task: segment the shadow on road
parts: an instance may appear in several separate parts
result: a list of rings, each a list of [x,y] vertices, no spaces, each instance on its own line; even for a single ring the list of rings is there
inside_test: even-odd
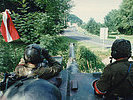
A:
[[[73,32],[70,30],[66,30],[63,32]]]
[[[75,36],[68,36],[69,38],[80,41],[87,40],[91,40],[91,38],[89,37]]]

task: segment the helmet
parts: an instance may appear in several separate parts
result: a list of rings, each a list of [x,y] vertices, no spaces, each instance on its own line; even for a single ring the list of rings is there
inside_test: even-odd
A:
[[[116,59],[128,57],[128,58],[131,57],[131,45],[130,41],[123,39],[119,39],[115,40],[112,46],[111,51],[112,51],[111,54],[112,58]]]
[[[40,46],[36,44],[31,44],[27,46],[24,53],[24,58],[26,63],[29,62],[33,64],[36,64],[42,62],[43,60],[42,52],[40,51],[42,51]]]

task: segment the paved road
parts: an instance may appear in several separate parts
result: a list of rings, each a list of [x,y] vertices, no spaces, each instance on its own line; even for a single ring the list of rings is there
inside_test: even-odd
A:
[[[87,43],[90,43],[94,45],[97,45],[103,48],[103,47],[106,48],[111,48],[113,41],[109,40],[104,40],[104,46],[103,44],[103,40],[101,40],[98,36],[94,36],[86,35],[77,31],[76,28],[69,28],[67,29],[66,29],[63,35],[64,35],[75,40],[79,41],[83,41]],[[103,62],[106,66],[108,64],[110,60],[108,56],[107,58],[103,60]],[[132,52],[133,50],[133,44],[132,46]],[[130,60],[132,60],[131,58]]]
[[[95,44],[100,46],[103,47],[104,45],[104,48],[111,48],[113,41],[109,40],[104,40],[104,41],[97,36],[86,35],[82,33],[78,32],[76,28],[69,28],[65,30],[64,35],[70,38],[74,39],[78,41],[82,41],[90,43],[95,45]],[[133,50],[133,43],[132,45],[132,52]]]
[[[100,46],[104,46],[106,48],[110,48],[113,42],[114,41],[107,40],[103,40],[105,41],[101,40],[98,36],[92,36],[86,35],[77,31],[76,28],[70,28],[66,30],[65,29],[64,35],[75,40],[80,41],[89,42],[87,43],[95,44]]]

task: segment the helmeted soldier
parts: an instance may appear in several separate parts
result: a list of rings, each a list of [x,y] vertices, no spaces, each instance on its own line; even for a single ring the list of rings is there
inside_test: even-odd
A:
[[[127,98],[133,95],[133,62],[128,60],[131,56],[131,45],[130,41],[123,39],[119,39],[115,40],[112,46],[111,51],[111,55],[116,61],[107,65],[104,69],[104,70],[99,80],[95,80],[97,81],[93,82],[93,86],[96,94],[101,96],[105,95],[103,96],[109,99],[106,100],[114,100],[114,98]]]
[[[31,44],[29,45],[25,48],[24,57],[25,58],[21,58],[21,60],[15,69],[15,73],[20,77],[24,76],[27,77],[38,75],[39,78],[47,79],[51,78],[56,75],[61,71],[61,67],[60,63],[58,63],[55,59],[51,57],[46,49],[40,47],[39,45],[35,44]],[[46,59],[44,63],[44,58]]]

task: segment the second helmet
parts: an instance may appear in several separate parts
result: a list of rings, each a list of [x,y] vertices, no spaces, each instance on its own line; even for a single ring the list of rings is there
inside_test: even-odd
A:
[[[131,57],[131,45],[130,41],[123,39],[118,39],[116,40],[115,40],[112,46],[111,50],[111,54],[112,58],[116,59],[128,57],[128,58]]]
[[[31,44],[27,46],[24,53],[24,58],[27,64],[27,62],[29,62],[33,64],[35,64],[39,63],[43,61],[42,51],[40,46],[36,44]]]

